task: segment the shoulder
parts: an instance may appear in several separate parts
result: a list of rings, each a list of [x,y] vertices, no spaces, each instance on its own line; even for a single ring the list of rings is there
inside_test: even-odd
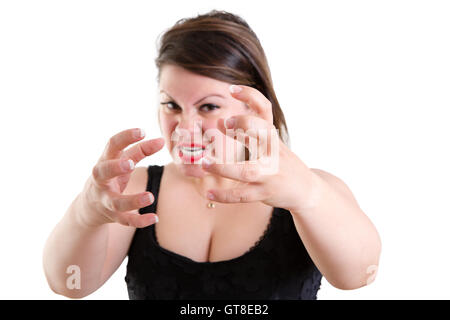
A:
[[[162,171],[165,167],[166,166],[154,165],[150,165],[146,167],[136,167],[130,177],[130,183],[133,185],[137,186],[138,189],[141,190],[143,187],[145,192],[147,185],[149,182],[149,178],[151,179],[153,177],[159,175],[161,175]]]
[[[311,168],[310,170],[323,179],[324,179],[328,182],[338,183],[344,183],[341,179],[327,171],[321,169],[315,168]]]
[[[136,167],[130,175],[130,177],[127,185],[123,192],[125,194],[132,194],[139,193],[145,191],[145,190],[147,183],[147,175],[148,167]]]
[[[356,202],[356,200],[352,192],[348,186],[343,180],[336,176],[324,170],[314,168],[309,169],[315,174],[318,176],[336,190],[345,196]]]

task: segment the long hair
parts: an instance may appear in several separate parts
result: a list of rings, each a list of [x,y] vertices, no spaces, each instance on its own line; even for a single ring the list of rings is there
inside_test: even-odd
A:
[[[159,84],[161,69],[165,64],[177,65],[197,74],[205,76],[218,80],[252,87],[260,91],[272,104],[273,123],[282,141],[289,146],[289,136],[284,115],[281,109],[274,90],[270,71],[264,51],[257,36],[245,21],[241,17],[225,11],[212,10],[208,13],[189,18],[184,18],[179,20],[159,37],[158,52],[155,62],[158,70],[157,79]]]

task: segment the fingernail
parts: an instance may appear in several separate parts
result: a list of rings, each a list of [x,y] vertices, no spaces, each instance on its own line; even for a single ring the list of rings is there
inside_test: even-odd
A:
[[[157,215],[155,215],[154,218],[155,223],[158,223],[159,221],[159,219]]]
[[[225,122],[225,127],[229,129],[233,128],[235,126],[236,120],[232,117],[228,118]]]
[[[145,137],[145,131],[141,128],[140,128],[136,130],[135,133],[135,137],[137,138],[141,138]]]
[[[122,161],[120,164],[123,171],[126,172],[130,170],[133,170],[134,168],[134,164],[133,160],[129,159],[125,161]]]
[[[141,196],[141,200],[142,204],[146,205],[147,204],[151,204],[153,202],[153,198],[152,194],[143,194],[145,195]]]
[[[207,193],[207,198],[211,200],[214,200],[215,196],[214,198],[214,195],[210,192]]]
[[[242,88],[236,85],[231,85],[229,88],[230,92],[233,93],[238,93],[242,91]]]

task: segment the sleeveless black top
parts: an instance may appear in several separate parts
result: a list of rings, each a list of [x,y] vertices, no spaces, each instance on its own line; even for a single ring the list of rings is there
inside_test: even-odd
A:
[[[304,246],[298,234],[289,211],[281,208],[274,208],[268,227],[258,242],[244,254],[234,259],[214,262],[197,262],[186,257],[167,250],[159,245],[156,239],[154,225],[137,229],[128,252],[127,272],[125,278],[130,299],[279,299],[290,300],[307,299],[311,300],[317,298],[317,293],[320,287],[322,275],[313,263]],[[148,171],[147,191],[151,191],[155,198],[154,204],[138,210],[142,214],[151,212],[156,213],[156,209],[160,183],[164,167],[156,165],[149,165]]]

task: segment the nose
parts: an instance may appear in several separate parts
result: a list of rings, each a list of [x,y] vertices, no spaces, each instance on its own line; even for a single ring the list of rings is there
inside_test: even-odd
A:
[[[198,131],[201,132],[202,128],[202,121],[199,117],[193,116],[187,114],[182,116],[181,117],[177,126],[177,129],[180,129],[188,131],[193,133]]]
[[[182,115],[177,126],[175,129],[175,132],[178,137],[179,141],[192,142],[197,141],[195,142],[201,143],[202,139],[202,135],[203,121],[197,117],[186,115]]]

